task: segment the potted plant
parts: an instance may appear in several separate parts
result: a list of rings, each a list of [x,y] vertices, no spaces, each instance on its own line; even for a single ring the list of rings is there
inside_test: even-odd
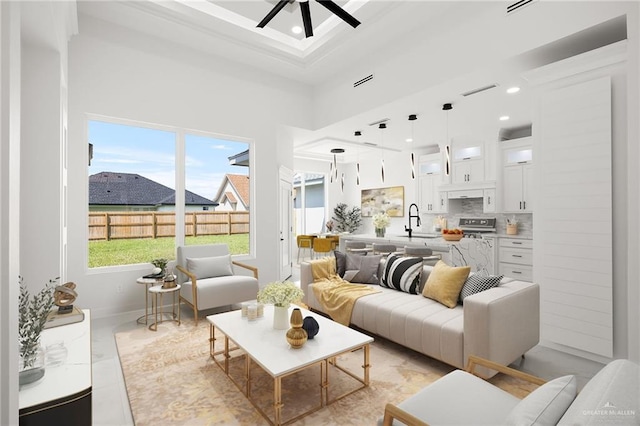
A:
[[[338,203],[334,209],[334,215],[332,218],[335,222],[336,232],[347,232],[352,233],[360,227],[362,220],[361,212],[360,208],[356,207],[349,209],[345,203]]]
[[[19,384],[22,385],[34,382],[40,379],[44,376],[44,352],[41,346],[40,341],[41,333],[47,321],[48,315],[53,305],[54,298],[53,293],[59,278],[52,280],[38,293],[31,297],[21,276],[19,279],[20,290],[19,303],[19,333],[20,361]]]
[[[288,308],[291,303],[301,300],[304,296],[303,290],[290,281],[272,282],[267,284],[263,289],[258,292],[257,301],[261,303],[274,304],[274,328],[285,330],[289,328],[288,313]]]
[[[166,272],[166,267],[168,263],[168,260],[164,258],[158,258],[151,261],[154,267],[158,268],[161,270],[160,271],[156,273],[160,276],[164,276]]]

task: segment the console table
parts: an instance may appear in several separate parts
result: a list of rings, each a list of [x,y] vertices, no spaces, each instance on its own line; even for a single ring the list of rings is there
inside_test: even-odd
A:
[[[46,367],[44,377],[39,381],[22,387],[19,392],[19,422],[21,426],[58,424],[73,425],[90,425],[92,421],[92,371],[90,317],[90,310],[83,310],[85,316],[82,322],[44,329],[41,336],[41,343],[44,348],[56,342],[62,341],[68,352],[66,360],[62,365]]]

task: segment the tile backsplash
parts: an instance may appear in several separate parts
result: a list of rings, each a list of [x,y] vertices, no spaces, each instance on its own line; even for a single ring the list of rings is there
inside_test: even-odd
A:
[[[496,225],[497,233],[506,234],[506,229],[507,219],[515,218],[518,222],[518,234],[528,235],[532,235],[533,229],[532,213],[516,214],[488,213],[483,213],[483,203],[481,198],[473,199],[453,200],[456,204],[450,208],[450,213],[434,214],[422,214],[422,232],[432,232],[431,225],[439,215],[447,219],[449,228],[457,227],[460,218],[479,217],[483,217],[496,218]]]

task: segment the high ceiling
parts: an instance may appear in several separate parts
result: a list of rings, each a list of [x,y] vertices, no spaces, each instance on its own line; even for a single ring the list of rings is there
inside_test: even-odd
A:
[[[390,46],[405,46],[415,38],[430,39],[440,29],[463,28],[466,21],[487,10],[503,13],[506,3],[501,2],[339,0],[335,2],[363,23],[354,29],[313,0],[309,0],[315,36],[307,38],[290,30],[295,26],[303,26],[299,3],[293,0],[263,28],[256,28],[257,23],[270,12],[278,0],[142,0],[137,1],[79,1],[78,8],[82,31],[82,16],[89,16],[189,47],[205,54],[216,55],[316,87]],[[496,135],[501,127],[516,128],[531,124],[531,98],[525,82],[518,76],[532,60],[527,56],[473,72],[396,101],[323,128],[313,130],[293,129],[295,155],[303,158],[332,159],[331,148],[343,148],[347,152],[339,157],[339,161],[354,161],[356,156],[378,151],[383,144],[385,149],[402,150],[407,149],[428,150],[455,134],[464,137],[466,133]],[[384,118],[390,119],[388,129],[383,132],[370,124]],[[495,87],[470,96],[461,94],[489,85]],[[507,94],[506,89],[514,85],[520,86],[522,90],[514,95]],[[454,102],[454,109],[446,113],[440,106],[446,102]],[[407,120],[409,114],[418,114],[418,120],[411,123]],[[499,122],[498,117],[509,115],[509,122]],[[354,137],[354,130],[362,130],[362,136]],[[556,53],[556,58],[562,58],[564,53]],[[413,136],[414,141],[410,143],[404,141]]]

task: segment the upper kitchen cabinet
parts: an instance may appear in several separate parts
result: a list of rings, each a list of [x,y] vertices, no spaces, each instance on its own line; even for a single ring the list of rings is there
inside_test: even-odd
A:
[[[483,144],[479,142],[473,143],[459,143],[455,142],[452,148],[452,184],[461,184],[481,182],[485,180],[484,148]]]
[[[502,162],[502,210],[506,213],[526,213],[533,212],[533,202],[532,198],[533,188],[533,145],[531,136],[518,139],[510,140],[501,142]]]
[[[420,205],[420,211],[424,213],[439,213],[446,212],[448,203],[447,197],[445,192],[441,192],[439,188],[442,183],[442,157],[440,153],[435,153],[421,156],[419,162],[419,182],[418,186]]]

